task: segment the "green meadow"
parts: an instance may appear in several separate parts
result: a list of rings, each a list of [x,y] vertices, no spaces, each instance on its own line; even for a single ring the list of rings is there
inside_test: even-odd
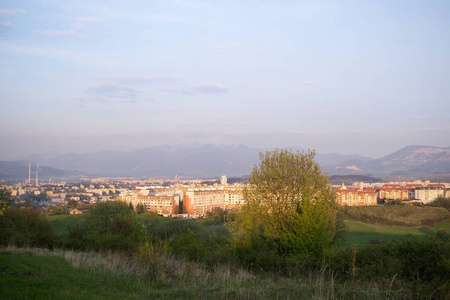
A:
[[[406,208],[398,207],[366,207],[362,208],[351,208],[350,214],[353,220],[346,220],[345,244],[363,244],[378,240],[390,241],[410,236],[434,236],[440,229],[450,234],[450,213],[446,214],[442,209],[429,207],[425,209],[416,207],[410,207]],[[50,223],[54,231],[57,235],[64,235],[68,233],[70,227],[83,218],[83,215],[54,215],[45,217]],[[173,221],[171,220],[156,216],[139,215],[136,220],[141,223],[149,218],[157,218],[158,222],[169,223]],[[213,223],[211,218],[207,218],[194,221],[201,226],[224,226],[222,225]],[[424,226],[420,226],[424,219],[428,220],[436,216],[440,221],[435,224],[428,222],[429,225]],[[397,225],[392,226],[383,224],[395,223],[398,224],[409,224],[401,226]],[[358,221],[366,217],[366,222]],[[449,220],[441,221],[446,218]],[[385,212],[389,210],[389,214]],[[368,214],[371,217],[367,218]]]
[[[396,226],[379,225],[369,224],[351,221],[346,221],[347,232],[345,234],[345,244],[363,244],[378,240],[383,240],[385,241],[394,240],[411,236],[424,236],[426,235],[431,236],[436,235],[438,230],[443,230],[450,233],[450,221],[444,221],[433,226],[427,227],[418,227]]]

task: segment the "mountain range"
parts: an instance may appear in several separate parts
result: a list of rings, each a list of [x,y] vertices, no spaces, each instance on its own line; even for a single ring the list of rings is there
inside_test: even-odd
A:
[[[345,162],[333,167],[332,174],[371,174],[379,176],[384,176],[388,175],[397,176],[412,176],[435,175],[450,175],[450,147],[444,148],[429,146],[410,145],[393,153],[378,159],[370,160],[364,160],[356,159]]]
[[[184,177],[215,177],[225,174],[229,176],[241,176],[250,174],[253,167],[259,160],[259,153],[266,149],[254,148],[243,145],[190,144],[173,146],[156,146],[129,152],[107,151],[87,153],[69,153],[61,155],[34,155],[17,162],[0,162],[0,179],[28,178],[28,160],[41,165],[40,173],[44,176],[48,171],[54,177],[86,176],[133,177],[173,177],[177,175]],[[427,146],[410,146],[378,159],[374,159],[357,155],[345,155],[333,153],[325,154],[316,153],[316,161],[321,164],[322,168],[331,175],[349,175],[400,176],[417,176],[435,174],[450,174],[450,147],[446,148]],[[302,148],[292,148],[291,151],[302,151]],[[14,169],[21,169],[15,173]],[[64,170],[78,170],[76,171],[62,171]]]

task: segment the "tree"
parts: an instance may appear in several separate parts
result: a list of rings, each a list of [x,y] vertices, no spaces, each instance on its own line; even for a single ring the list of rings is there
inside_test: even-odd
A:
[[[322,173],[320,166],[314,160],[315,153],[310,151],[306,153],[299,152],[293,153],[286,150],[275,150],[260,154],[260,164],[254,167],[249,179],[249,184],[244,191],[245,204],[238,216],[230,225],[235,237],[235,242],[243,246],[251,247],[251,244],[257,236],[276,245],[278,251],[281,255],[285,254],[321,258],[325,249],[332,243],[336,233],[336,208],[334,200],[335,195],[326,175]]]
[[[1,187],[0,190],[0,215],[1,217],[9,204],[10,204],[11,200],[11,194],[9,190],[5,187]]]
[[[72,247],[105,250],[126,250],[131,248],[137,241],[139,233],[139,229],[135,221],[135,215],[126,203],[115,201],[108,201],[104,202],[100,202],[92,206],[87,214],[83,218],[81,222],[72,227],[69,233],[69,241]]]
[[[136,213],[139,214],[144,214],[146,211],[145,206],[141,203],[139,203],[136,207]]]

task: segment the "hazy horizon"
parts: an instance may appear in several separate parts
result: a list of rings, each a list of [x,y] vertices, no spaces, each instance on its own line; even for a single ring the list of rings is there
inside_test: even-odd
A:
[[[332,1],[249,1],[219,3],[192,1],[109,1],[107,6],[101,1],[46,1],[3,1],[0,5],[0,92],[2,115],[0,122],[0,160],[12,160],[34,154],[57,152],[131,151],[152,146],[170,144],[206,143],[232,145],[241,144],[259,148],[276,148],[297,147],[315,149],[320,153],[352,154],[378,158],[410,145],[424,145],[447,147],[450,140],[450,34],[450,1],[347,1],[343,4]]]

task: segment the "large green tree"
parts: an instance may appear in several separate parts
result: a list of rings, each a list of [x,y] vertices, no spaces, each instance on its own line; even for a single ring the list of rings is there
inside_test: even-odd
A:
[[[278,253],[298,256],[312,256],[317,258],[323,256],[324,250],[331,245],[336,233],[336,218],[335,195],[326,175],[322,172],[319,164],[314,161],[315,152],[302,153],[302,152],[293,153],[287,150],[275,150],[260,154],[260,164],[255,166],[250,176],[248,185],[244,192],[245,205],[235,220],[230,226],[234,233],[235,242],[242,247],[251,247],[257,235],[277,246]]]

